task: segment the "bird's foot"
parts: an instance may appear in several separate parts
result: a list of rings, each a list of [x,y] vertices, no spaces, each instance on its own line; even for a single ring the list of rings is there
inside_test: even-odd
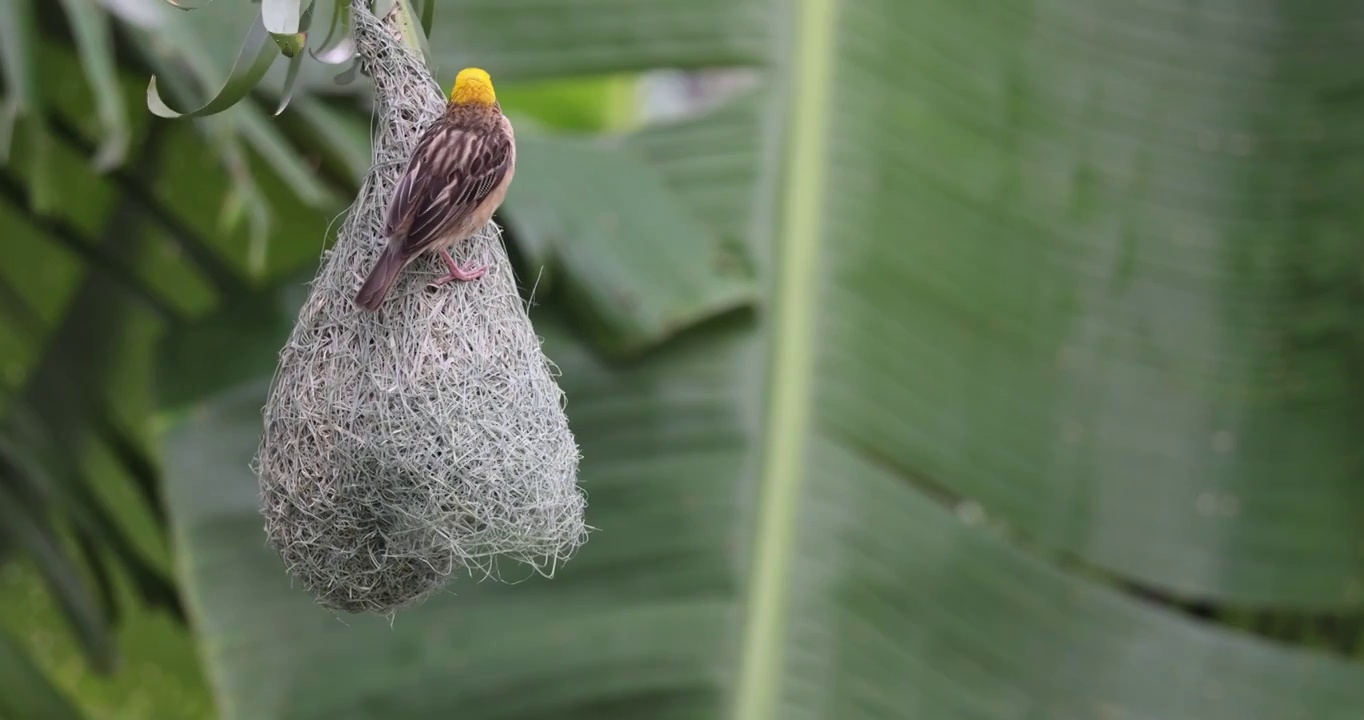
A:
[[[480,278],[489,270],[488,266],[468,267],[460,267],[453,259],[446,250],[441,250],[440,255],[450,271],[447,274],[433,281],[432,285],[437,287],[453,281],[472,281]]]

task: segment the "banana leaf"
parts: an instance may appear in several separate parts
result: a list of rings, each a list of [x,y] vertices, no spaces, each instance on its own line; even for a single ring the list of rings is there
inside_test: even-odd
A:
[[[1364,36],[1352,3],[1265,1],[1239,4],[1090,0],[1008,3],[891,0],[759,2],[468,0],[438,14],[432,47],[454,67],[476,58],[525,78],[658,67],[750,67],[760,79],[759,105],[735,154],[731,107],[625,141],[705,223],[707,198],[753,256],[757,283],[750,308],[690,319],[640,355],[608,361],[598,353],[601,329],[567,312],[572,293],[543,297],[534,317],[567,390],[569,419],[581,445],[593,538],[555,577],[506,585],[458,580],[448,593],[394,619],[334,616],[314,605],[264,544],[249,461],[257,442],[267,374],[197,395],[163,441],[187,593],[225,718],[830,718],[1271,720],[1356,718],[1364,701],[1364,665],[1338,654],[1266,639],[1190,615],[1158,595],[1226,607],[1355,614],[1364,600],[1364,452],[1357,440],[1364,405],[1361,210],[1354,154],[1364,140],[1364,108],[1346,91],[1364,79],[1352,53]],[[206,366],[167,363],[162,374],[189,388]],[[568,266],[566,282],[600,290],[603,274]],[[279,347],[279,334],[242,347]],[[585,231],[561,242],[600,242]]]

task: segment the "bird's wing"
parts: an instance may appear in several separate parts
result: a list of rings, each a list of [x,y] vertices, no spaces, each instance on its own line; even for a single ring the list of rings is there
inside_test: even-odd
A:
[[[472,130],[441,123],[423,136],[396,188],[386,216],[386,231],[391,239],[401,238],[404,254],[410,257],[426,250],[479,206],[506,176],[511,156],[511,140],[500,132]]]

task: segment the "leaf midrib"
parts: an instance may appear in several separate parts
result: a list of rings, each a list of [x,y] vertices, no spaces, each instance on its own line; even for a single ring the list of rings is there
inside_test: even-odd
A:
[[[737,720],[764,720],[778,717],[789,570],[792,562],[791,548],[801,480],[802,438],[808,430],[813,372],[813,321],[819,233],[822,226],[825,126],[830,105],[834,0],[801,0],[797,9],[794,41],[789,51],[792,64],[786,96],[791,123],[786,142],[780,218],[773,304],[773,327],[767,389],[769,396],[760,474],[760,499],[746,622],[734,711]]]

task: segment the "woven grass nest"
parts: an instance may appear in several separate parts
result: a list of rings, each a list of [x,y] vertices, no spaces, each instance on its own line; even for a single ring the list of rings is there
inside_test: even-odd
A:
[[[398,43],[392,30],[357,0],[353,12],[355,39],[363,69],[374,79],[377,105],[373,163],[335,243],[327,253],[281,356],[263,413],[265,428],[255,462],[267,538],[290,572],[322,605],[336,611],[390,613],[428,598],[464,568],[496,576],[498,558],[516,559],[549,576],[586,539],[585,496],[576,484],[579,453],[564,412],[564,396],[527,315],[495,223],[450,252],[462,264],[474,259],[491,269],[477,281],[427,287],[445,269],[437,257],[425,257],[409,266],[377,313],[356,309],[353,295],[383,248],[382,218],[390,193],[423,128],[443,109],[444,98],[418,54]]]

